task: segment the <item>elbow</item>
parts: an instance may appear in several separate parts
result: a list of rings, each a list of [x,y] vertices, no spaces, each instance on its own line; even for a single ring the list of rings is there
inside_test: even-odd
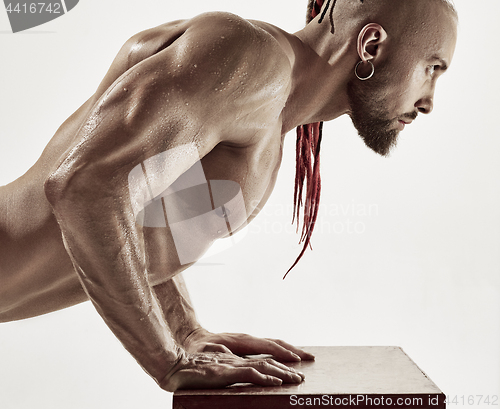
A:
[[[107,199],[115,200],[117,195],[121,197],[123,191],[122,187],[123,183],[121,177],[110,175],[108,170],[94,164],[78,162],[73,164],[74,166],[63,164],[50,174],[44,181],[43,187],[45,196],[47,200],[56,214],[68,211],[71,213],[84,206],[93,206]]]
[[[45,195],[48,201],[51,205],[53,207],[60,202],[68,185],[67,178],[63,177],[57,169],[56,171],[51,173],[45,180],[43,186]]]
[[[79,183],[77,182],[83,178],[79,177],[81,172],[77,172],[72,169],[64,169],[63,167],[59,167],[46,178],[43,186],[45,195],[52,208],[54,209],[64,201],[71,200],[78,190],[77,186]]]

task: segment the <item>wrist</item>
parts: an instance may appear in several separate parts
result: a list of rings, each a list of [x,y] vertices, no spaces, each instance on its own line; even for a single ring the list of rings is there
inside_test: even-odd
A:
[[[182,348],[178,348],[178,358],[173,364],[173,365],[165,376],[161,379],[155,379],[159,386],[166,391],[173,392],[179,388],[178,382],[177,382],[172,379],[173,375],[181,368],[185,366],[189,362],[186,352]]]
[[[187,351],[188,351],[191,345],[195,343],[201,338],[203,338],[211,334],[211,332],[207,331],[207,330],[200,326],[197,327],[190,332],[184,337],[181,346]]]
[[[176,331],[175,332],[175,338],[177,342],[180,346],[184,346],[186,341],[192,334],[202,330],[202,327],[196,322],[195,324],[182,326]]]

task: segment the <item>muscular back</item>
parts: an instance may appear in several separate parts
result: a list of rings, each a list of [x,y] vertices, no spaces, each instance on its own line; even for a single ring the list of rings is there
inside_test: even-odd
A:
[[[109,196],[120,197],[130,194],[125,180],[132,170],[154,156],[184,144],[196,145],[206,180],[232,180],[241,187],[247,219],[256,214],[272,190],[281,153],[281,112],[289,92],[290,65],[276,39],[262,28],[231,15],[221,14],[206,14],[192,20],[172,22],[135,35],[123,46],[94,95],[71,116],[58,130],[35,165],[23,177],[0,189],[0,247],[0,321],[25,318],[73,305],[88,298],[75,271],[62,240],[61,229],[54,215],[54,209],[46,198],[48,178],[54,185],[72,186],[62,190],[75,201],[106,205],[106,188]],[[170,228],[166,227],[142,230],[150,278],[158,282],[169,278],[186,267],[179,260],[174,249]],[[174,172],[160,177],[164,190],[194,163],[187,161],[176,164]]]

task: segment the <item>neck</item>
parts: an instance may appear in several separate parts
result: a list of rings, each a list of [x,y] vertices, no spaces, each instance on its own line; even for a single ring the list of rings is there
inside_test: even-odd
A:
[[[349,105],[347,95],[347,84],[352,74],[352,68],[355,64],[352,54],[352,45],[347,41],[342,42],[329,33],[324,33],[325,29],[330,29],[327,24],[318,24],[314,20],[302,30],[288,37],[290,49],[289,55],[292,66],[292,87],[283,114],[283,131],[287,132],[300,125],[317,122],[331,120],[349,112]]]

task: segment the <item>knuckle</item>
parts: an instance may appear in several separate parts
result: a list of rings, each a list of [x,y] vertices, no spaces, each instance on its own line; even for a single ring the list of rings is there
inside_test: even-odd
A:
[[[265,361],[259,361],[255,363],[255,367],[259,369],[259,370],[263,370],[269,366],[269,365],[270,364]]]
[[[243,368],[243,373],[250,378],[252,378],[259,375],[259,371],[252,367],[246,367],[248,368]]]

